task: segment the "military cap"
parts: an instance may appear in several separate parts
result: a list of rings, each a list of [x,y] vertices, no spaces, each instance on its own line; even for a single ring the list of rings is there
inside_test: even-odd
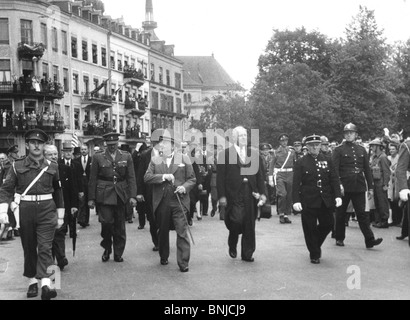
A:
[[[298,141],[295,141],[293,145],[294,145],[294,147],[298,146],[302,146],[302,142]]]
[[[399,145],[400,147],[400,143],[399,139],[393,138],[392,138],[390,142],[390,145],[393,145],[398,147]]]
[[[346,124],[344,128],[344,132],[348,131],[352,131],[357,132],[357,128],[356,125],[352,124],[354,123],[349,123],[347,124]]]
[[[40,129],[34,129],[27,131],[25,134],[25,140],[28,141],[32,140],[36,140],[40,141],[44,143],[48,141],[49,139],[48,135],[42,130]]]
[[[16,145],[14,145],[10,147],[7,149],[7,154],[14,153],[18,153],[19,151],[18,146]]]
[[[289,135],[285,133],[282,133],[282,134],[278,136],[278,141],[283,141],[281,140],[289,139]]]
[[[81,148],[79,147],[74,147],[74,149],[73,154],[76,155],[81,154]]]
[[[378,145],[384,147],[384,145],[380,139],[377,138],[375,139],[371,141],[370,140],[369,146],[374,145]]]
[[[305,144],[316,143],[321,143],[321,137],[319,135],[313,134],[314,135],[307,136],[305,142]]]
[[[321,144],[325,145],[329,145],[329,141],[327,137],[325,136],[321,136],[320,140],[321,138]]]
[[[260,149],[261,151],[266,150],[271,150],[272,148],[273,147],[269,144],[267,143],[264,143],[260,144]]]
[[[63,145],[62,150],[65,151],[72,151],[73,147],[72,148],[71,142],[64,142]]]
[[[103,135],[103,139],[104,139],[107,145],[117,144],[118,143],[120,134],[118,133],[112,132]]]

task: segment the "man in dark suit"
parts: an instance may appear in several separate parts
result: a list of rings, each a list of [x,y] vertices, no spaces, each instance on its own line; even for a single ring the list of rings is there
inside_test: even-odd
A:
[[[100,245],[105,249],[102,258],[103,263],[108,261],[113,247],[114,251],[114,261],[119,262],[123,262],[122,256],[125,249],[126,241],[125,214],[125,205],[128,200],[133,208],[136,206],[136,182],[132,159],[130,153],[118,150],[119,133],[107,133],[103,137],[107,145],[107,150],[103,153],[99,153],[94,155],[91,167],[89,185],[89,199],[88,204],[90,208],[94,208],[97,204],[99,220],[101,224],[101,235],[103,239]]]
[[[83,144],[80,149],[81,156],[73,161],[77,164],[78,171],[78,175],[80,180],[80,187],[81,191],[79,195],[79,204],[78,223],[84,228],[89,226],[90,212],[88,205],[88,184],[90,176],[90,172],[91,164],[92,160],[89,154],[89,149],[87,145]]]
[[[196,181],[193,169],[189,158],[185,155],[174,151],[174,140],[164,135],[161,142],[162,156],[154,157],[151,161],[147,171],[144,177],[145,182],[153,185],[153,211],[157,220],[159,229],[159,247],[160,261],[162,265],[168,265],[169,250],[169,236],[170,224],[173,223],[177,234],[177,262],[181,272],[185,272],[189,271],[190,249],[190,242],[188,236],[188,224],[186,214],[189,214],[189,209],[190,203],[189,192],[194,186]],[[184,211],[181,211],[181,204]]]
[[[340,207],[342,203],[340,186],[340,182],[336,173],[332,160],[320,152],[321,144],[320,136],[316,135],[306,137],[305,143],[308,149],[308,154],[296,161],[294,168],[293,185],[293,207],[295,211],[302,212],[302,223],[306,244],[310,254],[311,263],[316,264],[320,264],[321,252],[321,247],[325,240],[328,234],[332,231],[334,222],[333,215],[333,210],[335,206]]]
[[[256,247],[255,224],[257,216],[257,206],[262,206],[266,201],[265,174],[263,163],[258,150],[247,148],[248,139],[246,129],[242,127],[238,127],[233,130],[233,137],[234,145],[219,154],[217,168],[217,189],[220,206],[226,207],[224,220],[229,232],[228,242],[229,248],[229,254],[232,258],[236,258],[237,254],[237,245],[240,233],[242,234],[241,249],[241,257],[243,261],[253,262],[254,258],[252,257]],[[251,157],[247,157],[250,153]]]
[[[410,203],[408,200],[410,195],[410,179],[407,178],[407,175],[410,170],[410,140],[405,140],[401,145],[399,151],[397,167],[396,171],[397,187],[399,191],[400,198],[401,202],[406,204],[403,208],[403,217],[401,235],[395,238],[398,240],[403,240],[409,236],[410,223],[410,219],[408,207]],[[410,238],[409,243],[410,245]]]
[[[370,197],[373,197],[373,179],[369,164],[369,159],[365,148],[354,142],[358,135],[357,128],[354,124],[350,123],[344,127],[344,134],[345,142],[336,148],[332,157],[337,175],[340,179],[341,183],[342,199],[342,206],[337,209],[336,214],[336,245],[344,247],[345,231],[346,226],[345,224],[346,210],[351,200],[357,217],[360,229],[364,236],[366,248],[370,249],[380,244],[384,239],[375,239],[373,232],[370,227],[370,217],[368,212],[365,212],[366,194],[367,189]]]

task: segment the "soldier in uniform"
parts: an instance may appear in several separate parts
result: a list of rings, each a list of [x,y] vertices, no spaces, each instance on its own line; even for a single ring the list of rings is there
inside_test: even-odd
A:
[[[321,144],[320,136],[316,135],[312,135],[307,137],[305,142],[308,149],[308,155],[307,155],[295,163],[293,182],[293,207],[295,211],[302,212],[302,223],[306,244],[310,255],[311,263],[316,264],[320,264],[321,252],[321,247],[327,236],[333,229],[334,220],[333,216],[334,206],[339,207],[342,203],[340,186],[340,182],[333,165],[332,160],[324,155],[320,152]]]
[[[399,192],[400,200],[404,203],[406,203],[405,209],[403,217],[401,235],[395,238],[398,240],[403,240],[409,236],[409,222],[410,220],[408,207],[410,204],[409,200],[410,192],[410,180],[407,179],[407,174],[410,170],[410,140],[407,140],[401,144],[399,151],[399,157],[396,170],[396,174],[397,188]]]
[[[265,184],[268,195],[268,200],[271,206],[270,205],[271,211],[270,216],[271,216],[275,213],[273,213],[275,201],[276,201],[275,196],[275,188],[270,185],[269,184],[269,173],[270,165],[272,160],[272,156],[270,152],[273,149],[271,145],[267,143],[264,143],[260,145],[260,147],[261,157],[263,161],[263,165],[265,170],[264,172],[265,176]]]
[[[328,158],[331,158],[332,154],[332,150],[331,152],[329,141],[327,137],[326,136],[322,136],[320,137],[321,143],[321,147],[320,152]]]
[[[297,160],[303,157],[304,155],[303,151],[302,150],[302,143],[299,141],[295,141],[294,144],[294,148],[296,156],[296,158]]]
[[[368,189],[369,197],[373,197],[373,179],[370,168],[368,156],[365,148],[355,143],[357,135],[357,126],[349,122],[344,128],[344,134],[345,142],[336,148],[332,157],[335,167],[337,175],[340,179],[341,183],[342,197],[342,206],[336,210],[336,245],[343,247],[345,238],[345,228],[346,210],[351,200],[357,217],[360,229],[364,236],[365,240],[365,246],[369,249],[380,244],[384,239],[375,239],[374,235],[370,227],[370,218],[369,213],[365,211],[366,198],[366,191]]]
[[[270,165],[269,178],[269,183],[272,187],[276,184],[277,202],[277,208],[279,215],[281,224],[291,223],[291,221],[288,217],[292,211],[292,195],[293,173],[293,167],[296,160],[295,152],[288,147],[289,136],[286,134],[281,134],[278,138],[280,145],[274,154]]]
[[[107,150],[103,153],[98,153],[93,156],[91,167],[89,185],[89,198],[88,205],[92,209],[97,206],[99,221],[101,224],[101,235],[103,239],[100,245],[105,249],[102,258],[103,263],[108,261],[113,247],[114,251],[114,261],[119,262],[124,262],[122,257],[126,243],[125,212],[126,201],[129,201],[134,208],[136,205],[136,182],[132,159],[130,153],[118,150],[119,133],[107,133],[103,137],[107,145]]]
[[[0,223],[8,222],[7,209],[14,195],[14,204],[19,203],[20,233],[24,254],[24,276],[29,278],[29,287],[27,297],[36,297],[38,293],[38,279],[41,279],[42,292],[41,297],[45,301],[57,296],[56,290],[50,288],[51,284],[48,268],[53,265],[52,252],[52,245],[55,229],[60,227],[63,223],[64,213],[64,206],[57,164],[45,159],[43,153],[44,145],[48,138],[47,134],[39,129],[33,129],[25,133],[26,147],[29,155],[24,159],[16,161],[8,173],[6,180],[0,190]],[[43,173],[36,183],[27,191],[30,184],[42,171]],[[25,196],[21,195],[26,192]]]

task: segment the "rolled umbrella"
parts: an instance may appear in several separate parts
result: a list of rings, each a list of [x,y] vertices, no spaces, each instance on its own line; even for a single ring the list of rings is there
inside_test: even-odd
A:
[[[190,228],[184,211],[183,206],[178,193],[175,193],[179,203],[181,211],[182,211],[182,215],[184,216],[184,219],[186,223],[188,231],[188,233],[193,244],[195,245],[195,244]]]
[[[74,213],[73,217],[72,222],[70,229],[72,230],[72,244],[73,252],[73,256],[74,258],[76,249],[77,233],[76,228],[77,222],[78,210]]]

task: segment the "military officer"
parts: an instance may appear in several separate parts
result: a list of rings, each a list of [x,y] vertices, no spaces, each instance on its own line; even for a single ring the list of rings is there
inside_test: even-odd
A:
[[[136,205],[136,182],[132,159],[130,153],[118,150],[119,133],[107,133],[103,137],[107,145],[107,150],[103,153],[96,153],[93,157],[91,167],[89,185],[89,198],[88,205],[92,210],[97,205],[98,214],[101,225],[101,235],[103,239],[100,245],[105,249],[102,258],[103,263],[108,261],[114,247],[114,261],[119,262],[123,262],[122,256],[125,248],[126,240],[125,217],[127,200],[134,208]]]
[[[321,136],[321,148],[320,152],[324,155],[329,158],[331,158],[332,154],[332,152],[329,146],[330,146],[328,138],[325,136]]]
[[[288,147],[289,136],[286,134],[281,134],[278,138],[280,145],[273,155],[273,157],[270,165],[269,178],[269,183],[272,187],[276,184],[277,200],[277,208],[280,218],[280,223],[284,224],[292,222],[287,216],[291,214],[292,206],[292,195],[293,173],[293,167],[296,160],[295,152]]]
[[[293,181],[293,207],[295,211],[302,212],[302,223],[306,244],[310,255],[311,263],[316,264],[320,264],[321,252],[321,247],[325,240],[328,234],[332,231],[334,222],[333,215],[333,208],[341,206],[342,202],[339,177],[336,174],[332,160],[328,158],[320,152],[321,144],[320,136],[316,135],[311,135],[306,138],[306,145],[308,149],[308,155],[299,160],[295,163]]]
[[[273,149],[271,145],[267,143],[262,143],[260,146],[261,159],[262,158],[265,171],[264,170],[264,175],[266,183],[265,183],[267,191],[269,202],[271,205],[271,211],[270,216],[274,215],[273,209],[274,211],[274,206],[272,205],[276,202],[274,191],[275,193],[275,189],[270,185],[269,184],[269,171],[270,165],[272,158],[271,152],[269,151]]]
[[[41,297],[45,301],[57,296],[56,290],[50,288],[51,284],[48,268],[53,265],[52,252],[52,245],[55,229],[62,226],[64,215],[64,206],[57,164],[45,159],[43,153],[44,145],[48,138],[47,134],[39,129],[33,129],[25,133],[26,147],[28,155],[25,159],[17,160],[9,171],[6,179],[0,190],[0,224],[7,218],[7,208],[14,195],[14,205],[19,203],[20,233],[24,254],[24,276],[29,278],[29,288],[26,296],[30,298],[38,296],[38,279],[41,279],[42,292]],[[30,184],[39,176],[41,177],[31,187]]]
[[[370,227],[370,218],[369,213],[365,211],[366,195],[368,189],[369,198],[373,197],[373,180],[369,164],[369,160],[365,148],[355,143],[358,134],[356,125],[349,123],[344,128],[344,137],[345,141],[340,146],[336,147],[332,157],[335,166],[336,172],[341,181],[342,201],[342,206],[336,210],[336,245],[343,247],[345,238],[345,220],[347,208],[351,200],[357,217],[360,229],[364,236],[365,240],[365,246],[369,249],[380,244],[384,239],[375,239],[374,235]]]
[[[408,200],[410,193],[410,186],[409,181],[407,178],[407,174],[410,170],[410,140],[407,140],[401,144],[399,151],[399,156],[396,170],[397,188],[399,191],[400,200],[405,203],[406,203],[406,207],[410,205]],[[410,219],[409,215],[409,211],[408,209],[404,211],[402,226],[401,235],[395,238],[399,240],[403,240],[409,236],[409,229],[410,225],[409,223]]]
[[[296,158],[297,160],[303,157],[304,155],[303,151],[302,150],[302,143],[299,141],[295,141],[294,144],[294,148],[296,156]]]

